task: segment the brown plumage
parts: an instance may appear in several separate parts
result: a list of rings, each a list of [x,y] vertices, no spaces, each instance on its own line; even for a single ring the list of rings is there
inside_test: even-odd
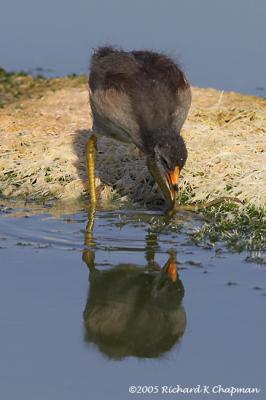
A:
[[[133,143],[144,152],[148,160],[156,163],[172,197],[173,189],[177,190],[177,181],[179,174],[187,159],[187,150],[180,131],[187,116],[191,101],[190,87],[181,69],[168,57],[162,54],[149,51],[137,51],[127,52],[109,47],[101,47],[94,52],[91,61],[91,69],[89,81],[90,97],[93,119],[93,132],[97,135],[104,135],[124,142]],[[156,174],[151,171],[157,181]],[[167,195],[166,188],[162,191]]]

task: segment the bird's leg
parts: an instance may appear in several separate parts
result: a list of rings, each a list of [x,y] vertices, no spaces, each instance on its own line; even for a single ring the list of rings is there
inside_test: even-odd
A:
[[[155,258],[156,250],[158,250],[158,234],[153,232],[149,230],[147,235],[145,239],[146,239],[145,257],[147,262],[148,271],[160,271],[160,267],[158,263],[156,263]]]
[[[94,217],[96,204],[96,200],[95,177],[95,171],[96,151],[97,139],[95,135],[93,133],[90,138],[88,140],[86,147],[86,158],[87,162],[88,180],[89,185],[90,203],[90,208],[89,219],[87,228],[90,233],[93,229],[94,221]]]
[[[88,268],[89,268],[90,272],[94,272],[95,270],[95,242],[93,236],[91,223],[89,218],[86,228],[84,244],[84,249],[82,258],[85,263],[86,263]]]
[[[96,150],[97,138],[93,133],[90,138],[88,140],[86,147],[86,151],[87,167],[89,184],[90,200],[90,205],[96,205],[96,200],[95,179],[95,170]]]

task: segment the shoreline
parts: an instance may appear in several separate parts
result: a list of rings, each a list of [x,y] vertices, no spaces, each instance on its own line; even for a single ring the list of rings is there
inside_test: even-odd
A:
[[[87,194],[86,164],[84,154],[85,145],[91,126],[91,118],[86,81],[86,77],[72,77],[47,79],[41,78],[20,77],[15,77],[23,88],[23,79],[34,81],[20,91],[22,98],[9,100],[0,110],[0,194],[5,197],[20,197],[34,200],[45,199],[77,199]],[[182,173],[180,186],[181,198],[188,203],[205,201],[222,196],[233,196],[259,207],[266,206],[266,99],[209,89],[192,88],[192,107],[182,132],[188,147],[188,161]],[[126,146],[105,138],[100,138],[98,142],[97,169],[97,183],[99,197],[104,201],[112,201],[114,197],[123,201],[127,198],[134,203],[152,203],[161,197],[147,172],[144,158],[134,146]],[[25,98],[36,79],[37,87],[32,89],[32,98]]]
[[[202,212],[208,220],[196,234],[198,242],[224,240],[236,249],[253,249],[258,250],[265,248],[266,192],[266,99],[229,92],[192,87],[192,106],[187,120],[182,130],[188,149],[188,161],[182,173],[180,184],[180,204],[199,203],[212,200],[218,197],[229,196],[236,197],[245,202],[245,206],[235,206],[227,203]],[[91,118],[86,80],[85,76],[75,76],[49,79],[20,76],[9,74],[5,97],[5,102],[0,109],[0,197],[4,203],[10,199],[20,199],[32,202],[72,203],[87,198],[87,177],[85,155],[85,146],[91,126]],[[160,203],[162,198],[146,168],[144,158],[134,146],[126,146],[105,138],[99,138],[96,171],[96,184],[100,207],[107,208],[114,202],[119,206],[129,204],[139,207]],[[0,79],[0,100],[6,87]],[[250,228],[241,233],[244,223]],[[19,89],[20,94],[15,96],[12,91]],[[237,246],[237,241],[242,242],[241,246]]]

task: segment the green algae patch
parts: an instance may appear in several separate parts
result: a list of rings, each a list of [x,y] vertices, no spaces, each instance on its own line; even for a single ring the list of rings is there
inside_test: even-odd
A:
[[[203,211],[204,222],[203,225],[191,234],[193,241],[198,244],[213,247],[221,242],[225,242],[228,248],[233,251],[240,252],[245,250],[249,252],[247,261],[256,261],[257,263],[266,264],[266,208],[262,207],[256,207],[252,205],[248,205],[240,207],[232,202],[207,209]]]
[[[84,75],[75,75],[75,74],[62,78],[50,78],[48,79],[41,75],[31,76],[24,72],[8,72],[0,67],[0,109],[9,104],[28,99],[41,98],[43,94],[49,91],[55,91],[64,88],[78,87],[78,86],[86,84],[88,78]]]

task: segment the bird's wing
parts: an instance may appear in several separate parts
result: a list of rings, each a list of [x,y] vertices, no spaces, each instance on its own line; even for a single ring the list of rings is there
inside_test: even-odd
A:
[[[191,104],[191,90],[189,84],[187,87],[183,89],[179,89],[177,92],[177,101],[176,108],[172,116],[171,126],[179,133],[187,117]]]
[[[124,142],[132,142],[140,148],[144,147],[143,146],[139,132],[139,125],[135,118],[130,99],[126,92],[119,91],[114,88],[105,89],[100,88],[90,92],[90,100],[94,122],[94,130],[105,135]]]
[[[131,100],[134,113],[137,117],[142,130],[151,132],[157,129],[165,129],[174,128],[179,132],[186,118],[191,102],[191,94],[189,85],[183,72],[172,59],[163,54],[147,51],[133,51],[132,54],[137,61],[138,71],[135,75],[135,83],[131,92]]]
[[[157,130],[174,128],[179,132],[187,115],[191,101],[189,84],[187,82],[183,73],[171,59],[161,54],[143,51],[129,53],[108,48],[101,48],[92,56],[91,69],[89,81],[92,110],[96,127],[101,127],[107,135],[121,140],[134,142],[138,147],[143,148],[147,139]]]
[[[139,124],[134,111],[131,98],[132,87],[134,86],[134,77],[138,69],[138,65],[134,58],[127,53],[116,51],[110,48],[104,48],[99,51],[92,57],[90,77],[89,78],[90,98],[94,122],[96,130],[101,130],[103,134],[125,142],[132,142],[142,149],[143,147]]]

